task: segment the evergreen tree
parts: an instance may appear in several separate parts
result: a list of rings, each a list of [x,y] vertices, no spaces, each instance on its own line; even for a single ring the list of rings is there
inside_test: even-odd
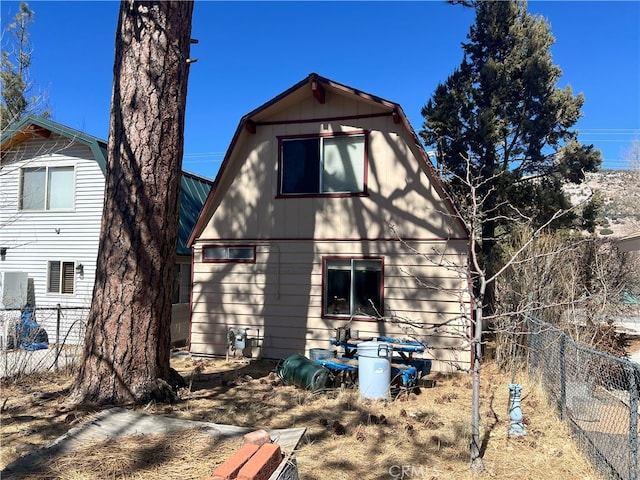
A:
[[[463,62],[437,89],[422,111],[425,121],[420,133],[425,144],[435,149],[438,169],[442,171],[469,227],[471,248],[470,261],[475,289],[474,293],[471,444],[471,467],[476,470],[482,470],[480,427],[480,367],[482,356],[483,317],[494,310],[494,281],[518,256],[501,258],[496,240],[525,222],[538,233],[541,229],[556,228],[576,220],[569,215],[558,217],[558,213],[571,205],[561,188],[564,182],[582,183],[585,172],[597,170],[601,163],[600,152],[589,146],[579,144],[576,131],[572,130],[579,118],[584,99],[582,95],[574,96],[570,85],[563,89],[556,86],[562,72],[552,61],[550,48],[554,41],[549,25],[543,18],[528,14],[525,1],[462,1],[475,8],[476,17],[468,35],[469,42],[463,44]],[[586,209],[589,216],[594,217],[593,209]]]
[[[470,4],[476,9],[476,17],[468,35],[469,42],[463,44],[464,59],[459,67],[437,89],[422,111],[425,121],[420,134],[426,145],[435,148],[438,168],[450,173],[448,180],[464,215],[469,183],[460,179],[470,179],[477,187],[476,193],[481,200],[481,238],[485,264],[490,269],[495,256],[494,245],[498,236],[509,232],[509,224],[514,217],[530,218],[534,228],[544,224],[560,209],[566,209],[571,205],[561,189],[563,182],[581,183],[584,179],[584,173],[597,170],[601,163],[600,153],[591,145],[580,145],[573,127],[580,117],[584,98],[582,94],[574,95],[570,86],[559,88],[557,84],[562,72],[552,61],[550,49],[554,41],[549,25],[542,17],[529,14],[525,1],[477,2]],[[557,228],[576,219],[566,215],[551,225]]]
[[[20,6],[20,10],[15,16],[12,22],[7,25],[3,34],[3,42],[1,55],[0,72],[1,93],[0,112],[0,131],[4,131],[6,127],[30,113],[36,113],[48,118],[49,114],[42,96],[29,96],[33,86],[28,74],[31,63],[32,47],[30,42],[29,29],[34,20],[34,13],[25,1]]]

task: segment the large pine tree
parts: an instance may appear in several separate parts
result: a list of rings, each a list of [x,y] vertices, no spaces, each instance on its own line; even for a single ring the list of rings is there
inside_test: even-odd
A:
[[[46,118],[50,114],[43,94],[34,94],[34,84],[29,77],[33,49],[30,39],[29,29],[34,21],[34,13],[25,2],[21,2],[19,11],[5,28],[2,35],[2,46],[0,66],[0,132],[29,114],[37,114]]]
[[[471,433],[471,466],[477,470],[482,469],[479,408],[480,402],[480,367],[482,352],[483,317],[493,309],[493,283],[504,262],[496,248],[498,238],[524,222],[535,228],[560,226],[564,222],[576,220],[570,214],[556,219],[556,213],[570,206],[561,188],[563,182],[582,182],[585,172],[597,170],[601,163],[600,153],[591,146],[580,145],[573,127],[580,117],[584,99],[582,95],[574,96],[571,87],[558,88],[561,69],[552,63],[550,48],[555,41],[544,18],[528,14],[526,1],[464,1],[475,8],[476,18],[468,36],[469,42],[463,44],[464,57],[460,66],[437,89],[422,111],[425,121],[420,133],[426,145],[435,149],[438,167],[443,171],[471,231],[471,269],[475,286],[474,298],[473,379]]]
[[[534,227],[544,224],[559,210],[570,206],[561,188],[563,182],[582,182],[585,172],[597,170],[601,163],[601,154],[590,145],[581,145],[573,128],[580,117],[584,98],[582,94],[574,95],[570,86],[560,89],[557,85],[562,74],[561,69],[553,63],[550,49],[554,41],[549,25],[542,17],[528,14],[526,1],[480,1],[473,2],[477,15],[468,35],[468,42],[463,44],[464,59],[459,67],[437,89],[422,111],[425,121],[420,134],[426,145],[436,151],[438,167],[450,174],[449,181],[464,213],[469,192],[468,184],[460,179],[470,179],[476,188],[475,194],[481,201],[481,239],[486,262],[491,263],[496,237],[509,232],[510,218],[530,218]],[[576,220],[570,215],[565,215],[564,222]]]
[[[125,0],[121,2],[116,39],[114,76],[108,149],[105,197],[93,300],[88,320],[83,361],[70,398],[72,402],[90,401],[103,404],[141,403],[151,399],[168,400],[173,399],[174,375],[170,368],[170,324],[178,224],[179,195],[193,2],[138,1]]]

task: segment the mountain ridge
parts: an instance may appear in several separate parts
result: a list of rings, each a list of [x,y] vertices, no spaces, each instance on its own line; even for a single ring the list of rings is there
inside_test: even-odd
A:
[[[588,199],[591,195],[598,194],[602,196],[603,208],[596,230],[600,236],[610,236],[621,237],[640,230],[640,170],[602,170],[592,173],[587,173],[585,182],[579,185],[571,184],[565,185],[564,189],[571,201],[572,205],[576,205]]]

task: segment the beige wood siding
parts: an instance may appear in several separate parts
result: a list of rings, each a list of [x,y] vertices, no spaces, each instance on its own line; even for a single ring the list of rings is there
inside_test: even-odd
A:
[[[284,124],[259,126],[255,135],[247,135],[247,141],[239,142],[217,191],[215,202],[218,206],[210,222],[200,235],[200,239],[215,238],[336,238],[340,239],[367,238],[387,238],[393,236],[389,226],[394,225],[403,238],[437,238],[460,237],[464,234],[451,216],[430,181],[408,133],[389,117],[376,117],[352,121]],[[288,199],[276,198],[278,191],[278,136],[301,135],[332,132],[346,132],[362,129],[369,130],[368,196],[340,198],[321,197]],[[346,114],[342,109],[331,109],[325,113],[330,117]]]
[[[295,353],[308,352],[312,348],[327,348],[336,328],[345,325],[348,321],[322,318],[322,256],[360,257],[365,253],[360,242],[279,241],[258,243],[255,263],[195,263],[191,334],[191,351],[195,353],[224,355],[226,351],[226,333],[228,327],[251,327],[259,329],[263,356],[270,358],[282,358]],[[399,241],[368,242],[366,255],[382,256],[384,263],[384,321],[353,321],[349,326],[367,336],[387,335],[414,338],[429,344],[428,358],[439,359],[433,367],[441,370],[451,368],[444,361],[456,354],[460,363],[468,366],[467,322],[460,315],[469,312],[469,299],[466,288],[467,280],[463,270],[441,266],[412,252]],[[445,252],[448,262],[464,263],[466,258],[464,241],[449,243],[419,242],[412,247],[427,253],[436,245]],[[196,246],[196,258],[200,258],[202,247]]]
[[[447,370],[452,368],[451,360],[464,368],[470,362],[468,320],[470,308],[466,233],[434,185],[423,157],[424,153],[404,124],[394,122],[388,107],[361,97],[328,89],[325,105],[319,103],[307,92],[297,91],[252,117],[257,124],[256,134],[241,131],[219,176],[207,210],[211,215],[194,244],[194,284],[190,338],[190,348],[193,353],[225,355],[227,327],[252,327],[260,330],[261,354],[269,358],[282,358],[314,348],[326,348],[337,327],[343,326],[347,321],[322,318],[322,256],[382,257],[384,261],[384,321],[355,321],[349,326],[363,335],[410,336],[429,343],[428,357],[434,358],[434,369]],[[360,131],[368,132],[367,196],[278,198],[278,137]],[[202,263],[202,247],[211,244],[256,245],[256,263]]]

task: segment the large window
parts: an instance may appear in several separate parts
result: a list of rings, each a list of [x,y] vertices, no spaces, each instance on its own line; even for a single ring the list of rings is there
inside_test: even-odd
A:
[[[290,138],[281,138],[280,149],[280,195],[352,194],[360,194],[365,192],[366,144],[366,135],[361,132],[357,134],[314,137]]]
[[[203,249],[203,262],[240,262],[251,263],[255,262],[255,247],[251,246],[205,246]]]
[[[324,316],[358,316],[379,317],[383,312],[382,300],[383,284],[383,259],[328,258],[324,258]]]
[[[75,267],[74,262],[49,261],[48,264],[47,292],[57,294],[74,294]]]
[[[21,188],[19,209],[24,210],[65,210],[73,209],[74,205],[74,166],[65,166],[63,167],[45,167],[23,168],[21,171]]]

